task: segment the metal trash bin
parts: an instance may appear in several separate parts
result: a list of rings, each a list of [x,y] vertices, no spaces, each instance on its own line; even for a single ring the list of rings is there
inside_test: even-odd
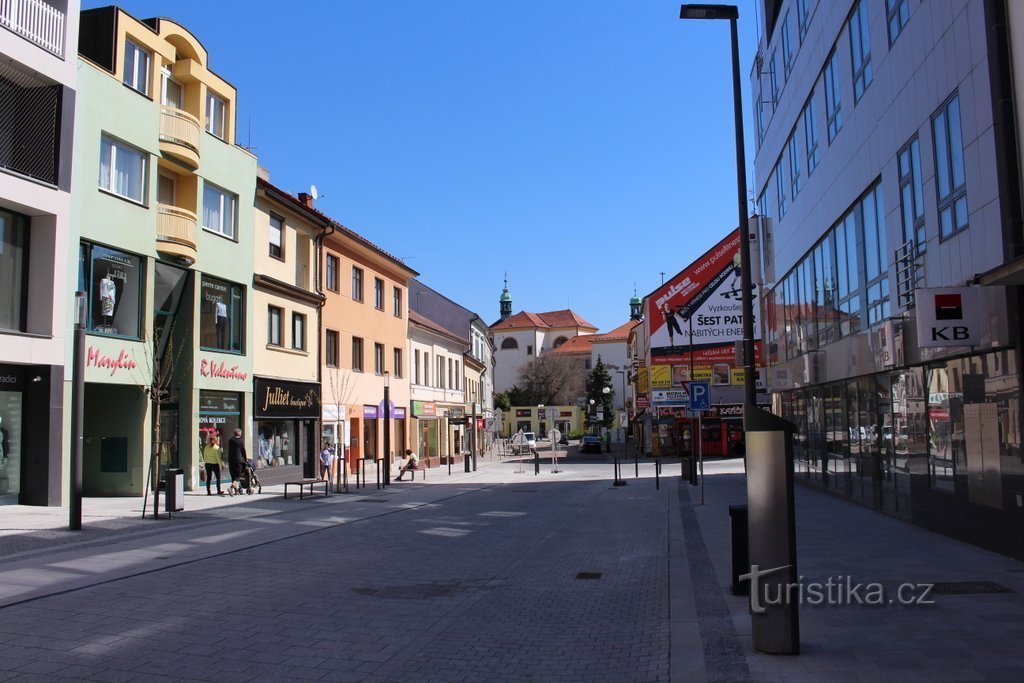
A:
[[[165,509],[168,513],[184,511],[184,469],[169,469],[166,472]]]
[[[750,573],[748,533],[748,510],[747,505],[729,505],[728,510],[730,518],[731,532],[732,567],[732,595],[750,595],[750,581],[741,581],[739,576]]]

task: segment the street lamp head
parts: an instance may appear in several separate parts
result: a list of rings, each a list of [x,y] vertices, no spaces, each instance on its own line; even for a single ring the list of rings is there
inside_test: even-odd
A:
[[[602,389],[602,393],[606,395],[611,393],[612,389],[611,388],[606,386]]]
[[[700,4],[686,4],[681,6],[680,11],[680,19],[729,19],[734,20],[738,19],[738,6],[730,5]]]
[[[76,327],[85,328],[87,321],[87,293],[84,291],[75,291],[75,318],[74,323]]]
[[[590,399],[589,402],[589,403],[592,407],[595,403],[595,401],[594,399]]]

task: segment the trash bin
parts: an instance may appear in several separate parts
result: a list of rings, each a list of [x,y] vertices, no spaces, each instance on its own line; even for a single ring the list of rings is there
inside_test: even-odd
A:
[[[748,537],[748,509],[746,505],[730,505],[728,508],[731,526],[732,574],[732,595],[749,595],[750,587],[749,581],[740,581],[740,576],[749,573],[750,569]]]
[[[166,472],[166,487],[165,498],[166,512],[170,513],[184,510],[184,469],[168,469]]]

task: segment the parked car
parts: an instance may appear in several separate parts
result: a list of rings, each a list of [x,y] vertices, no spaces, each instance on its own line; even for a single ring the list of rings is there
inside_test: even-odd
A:
[[[511,445],[513,454],[517,455],[525,453],[530,453],[536,450],[536,438],[534,432],[523,432],[512,435]]]
[[[600,437],[593,435],[585,435],[581,440],[579,449],[580,453],[585,453],[589,452],[602,453],[602,446]]]

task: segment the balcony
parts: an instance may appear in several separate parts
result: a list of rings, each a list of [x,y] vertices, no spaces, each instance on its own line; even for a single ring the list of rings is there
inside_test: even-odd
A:
[[[196,261],[197,253],[197,214],[171,205],[157,204],[157,215],[156,238],[158,251],[173,258],[183,265],[191,265]]]
[[[160,130],[159,134],[160,142],[160,149],[163,154],[171,156],[193,169],[198,168],[199,164],[199,145],[201,129],[198,119],[184,111],[171,107],[163,106],[161,110]],[[0,0],[1,3],[7,0]]]
[[[41,0],[0,0],[0,25],[1,25],[60,58],[64,57],[65,27],[65,13]]]

